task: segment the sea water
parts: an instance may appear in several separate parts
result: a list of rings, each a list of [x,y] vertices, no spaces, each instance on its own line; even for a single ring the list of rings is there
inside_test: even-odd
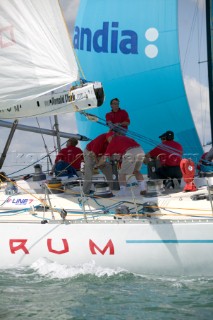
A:
[[[119,269],[115,270],[97,267],[92,263],[83,265],[75,268],[57,264],[41,259],[29,267],[0,270],[0,319],[9,320],[18,319],[22,320],[31,319],[40,319],[45,320],[50,319],[65,320],[72,319],[79,320],[83,319],[124,320],[144,319],[149,320],[195,319],[204,320],[213,318],[213,278],[195,277],[166,277],[139,275],[126,272]]]

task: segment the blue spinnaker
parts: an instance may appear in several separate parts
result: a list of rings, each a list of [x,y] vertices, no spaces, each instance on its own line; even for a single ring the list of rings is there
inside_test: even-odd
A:
[[[177,0],[133,0],[130,4],[130,0],[81,0],[75,27],[73,42],[82,68],[87,79],[101,81],[104,87],[106,98],[103,106],[90,112],[105,120],[105,114],[110,111],[110,99],[118,97],[120,101],[120,107],[125,109],[129,114],[131,122],[129,129],[152,139],[159,143],[159,135],[168,130],[174,131],[176,140],[182,144],[185,156],[197,161],[202,153],[202,147],[192,118],[185,91],[181,72],[178,41],[177,10]],[[82,116],[77,115],[79,132],[91,138],[107,131],[107,128],[93,122],[91,123]],[[139,141],[146,152],[154,147],[147,141]]]

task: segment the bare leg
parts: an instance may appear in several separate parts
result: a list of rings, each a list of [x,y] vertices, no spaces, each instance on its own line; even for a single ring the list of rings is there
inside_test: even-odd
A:
[[[134,173],[137,180],[139,184],[139,187],[141,191],[140,192],[141,195],[145,195],[146,193],[146,182],[144,180],[143,176],[140,172],[140,171],[135,170]]]
[[[144,179],[142,174],[138,171],[134,171],[135,176],[138,182],[139,181],[143,181]]]

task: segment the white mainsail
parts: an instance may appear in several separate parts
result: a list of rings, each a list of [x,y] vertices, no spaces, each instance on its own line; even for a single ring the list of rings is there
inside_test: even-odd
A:
[[[79,75],[78,68],[72,46],[58,1],[59,0],[1,0],[0,3],[0,106],[0,118],[17,118],[47,114],[57,114],[56,109],[59,101],[60,107],[60,113],[71,111],[67,110],[64,111],[62,107],[66,105],[70,100],[65,96],[55,96],[51,108],[48,107],[49,96],[40,101],[33,101],[42,95],[56,89],[67,85],[79,80]],[[23,110],[25,107],[31,108],[35,107],[38,109],[33,111]]]

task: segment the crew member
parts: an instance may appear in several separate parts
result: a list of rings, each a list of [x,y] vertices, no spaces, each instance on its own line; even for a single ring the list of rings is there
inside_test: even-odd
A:
[[[108,145],[108,142],[106,138],[106,133],[100,135],[93,140],[87,144],[85,151],[84,149],[85,173],[83,185],[83,192],[86,194],[90,194],[92,183],[92,177],[94,168],[98,164],[99,160],[103,155],[105,152]],[[106,177],[108,183],[111,189],[113,189],[113,185],[112,168],[111,163],[104,163],[100,166],[99,167],[100,169]]]
[[[106,116],[106,122],[110,129],[120,133],[121,134],[126,134],[126,132],[130,123],[129,115],[128,115],[127,111],[124,110],[119,107],[119,103],[120,103],[118,98],[114,98],[110,101],[111,109],[112,109],[111,112],[107,113]]]
[[[147,163],[147,173],[149,178],[152,179],[158,179],[157,175],[156,174],[156,170],[161,166],[160,161],[159,159],[150,159]],[[158,137],[160,138],[162,143],[166,140],[166,132],[162,134]]]
[[[156,174],[158,179],[164,179],[164,184],[167,189],[171,185],[174,189],[174,183],[172,179],[177,178],[180,185],[181,182],[182,174],[180,167],[180,162],[182,158],[183,149],[180,143],[174,141],[174,134],[172,131],[168,131],[164,134],[167,140],[162,141],[162,143],[147,153],[145,157],[144,163],[147,164],[150,158],[155,159],[160,159],[160,167],[156,169]]]
[[[142,165],[144,157],[144,152],[140,145],[134,140],[128,137],[121,135],[115,134],[112,130],[106,136],[109,143],[108,147],[106,149],[104,156],[100,160],[98,165],[102,165],[102,164],[107,162],[110,158],[121,160],[121,167],[119,171],[119,178],[118,176],[120,186],[120,190],[119,195],[125,195],[126,187],[126,176],[129,175],[134,174],[139,183],[139,186],[141,190],[140,193],[142,195],[146,194],[146,187],[143,176],[140,172]]]
[[[67,143],[65,148],[62,148],[56,157],[54,166],[53,167],[52,172],[53,172],[57,173],[55,174],[60,176],[65,175],[72,175],[80,172],[81,163],[84,159],[83,157],[83,153],[81,149],[77,147],[78,141],[76,138],[73,137],[68,139]]]

